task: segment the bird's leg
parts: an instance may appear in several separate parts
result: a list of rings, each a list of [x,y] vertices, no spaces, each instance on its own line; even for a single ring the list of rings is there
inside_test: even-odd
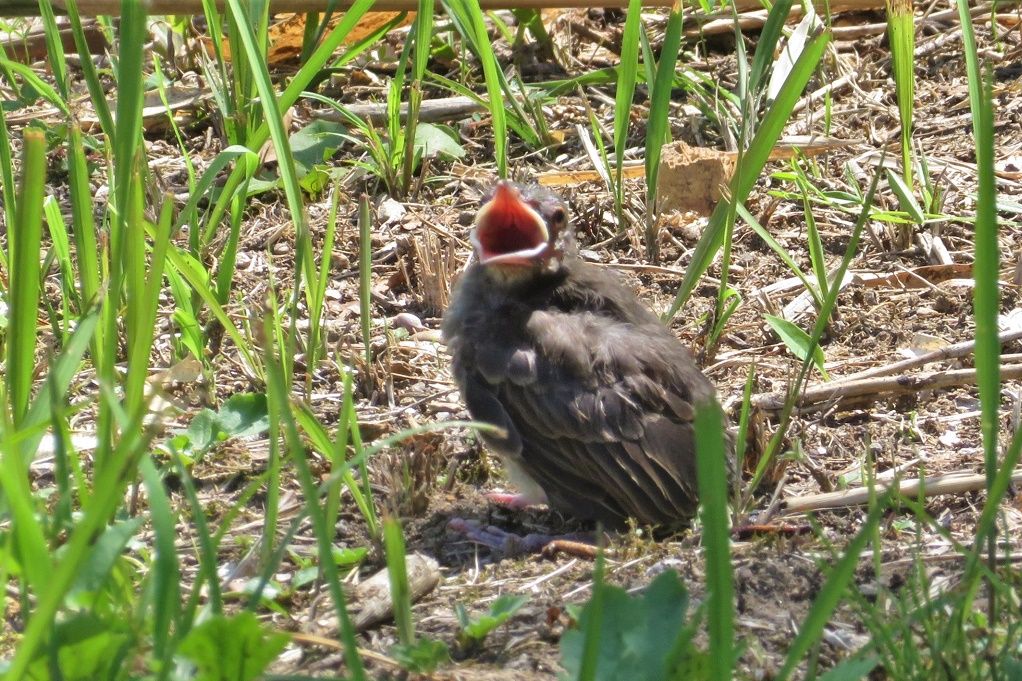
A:
[[[520,511],[536,505],[536,502],[526,495],[522,494],[495,492],[484,494],[488,500],[498,505],[511,510]]]
[[[595,537],[590,533],[576,533],[560,535],[552,535],[537,533],[531,533],[524,536],[508,532],[492,525],[485,525],[479,521],[453,517],[448,523],[448,528],[464,536],[471,541],[485,546],[505,557],[512,557],[536,553],[540,553],[549,557],[561,552],[585,558],[594,558],[596,554]]]

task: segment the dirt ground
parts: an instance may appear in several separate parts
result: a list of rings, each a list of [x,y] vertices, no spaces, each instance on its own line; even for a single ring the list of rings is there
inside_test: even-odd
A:
[[[345,221],[327,298],[327,325],[334,359],[311,374],[312,406],[325,422],[336,422],[341,392],[341,365],[357,368],[358,414],[367,442],[411,425],[465,418],[437,332],[449,287],[468,255],[467,233],[481,193],[495,180],[491,134],[485,115],[457,122],[469,154],[459,162],[434,161],[422,193],[396,209],[369,180],[353,177],[346,184]],[[408,549],[434,557],[441,566],[442,582],[413,606],[418,633],[454,644],[456,602],[480,612],[502,593],[526,593],[532,600],[476,652],[437,672],[436,679],[551,679],[560,671],[558,641],[568,620],[563,608],[590,595],[592,562],[575,556],[498,557],[446,529],[451,517],[475,519],[517,532],[561,532],[589,528],[549,511],[511,512],[488,503],[483,493],[503,488],[502,472],[466,430],[417,436],[370,461],[378,504],[403,519]],[[977,395],[968,385],[914,391],[795,414],[783,458],[756,493],[753,511],[764,511],[773,497],[794,499],[862,484],[862,463],[871,453],[880,473],[899,470],[903,476],[982,470]],[[953,265],[936,265],[916,243],[898,245],[892,227],[873,220],[851,265],[856,278],[839,295],[839,315],[823,341],[828,370],[833,379],[903,360],[907,352],[972,339],[972,225],[966,220],[946,219],[915,229],[941,237]],[[804,289],[785,283],[793,274],[753,231],[740,225],[734,238],[732,283],[744,300],[710,353],[704,344],[719,268],[715,265],[671,327],[699,358],[734,421],[750,365],[755,364],[757,394],[786,390],[799,364],[767,326],[762,315],[790,304]],[[829,561],[828,541],[840,546],[854,534],[865,515],[861,507],[817,512],[815,533],[760,533],[735,541],[733,548],[743,674],[771,678],[822,582],[820,566]],[[792,118],[785,135],[824,135],[840,143],[808,161],[822,190],[848,189],[848,166],[863,192],[884,148],[897,157],[898,120],[886,37],[878,32],[853,39],[841,34],[811,90],[852,72],[850,85],[834,90],[828,131],[822,103],[812,103]],[[945,215],[972,216],[976,181],[964,63],[959,41],[937,44],[958,20],[919,21],[915,139],[944,198]],[[585,257],[619,272],[657,313],[669,308],[704,220],[696,216],[666,219],[659,232],[661,260],[646,261],[641,219],[619,231],[613,223],[613,197],[598,181],[555,188],[568,200]],[[1022,41],[1016,15],[1008,15],[994,38],[988,20],[977,22],[981,47],[993,70],[1000,200],[1022,204]],[[245,222],[233,311],[240,316],[263,304],[270,280],[288,281],[293,264],[292,233],[281,194],[257,197]],[[661,569],[676,567],[696,600],[703,594],[703,561],[697,529],[656,542],[639,532],[614,539],[607,569],[610,582],[629,588],[643,587]],[[562,13],[548,25],[560,51],[562,71],[572,75],[611,64],[623,24],[621,12],[573,10]],[[532,153],[516,142],[511,149],[514,176],[526,180],[554,170],[592,168],[573,126],[587,121],[583,102],[573,93],[547,105],[549,126],[566,140],[549,154]],[[226,509],[267,460],[265,441],[233,441],[195,467],[202,500],[210,508]],[[748,207],[808,273],[810,268],[802,204],[792,183],[763,174]],[[885,581],[908,567],[904,559],[919,551],[933,576],[953,581],[959,565],[947,540],[924,529],[919,546],[910,516],[893,513],[883,523]],[[377,220],[373,236],[373,363],[365,365],[359,332],[356,198],[367,186],[374,191]],[[1019,263],[1022,253],[1018,213],[1002,211],[1002,312],[1020,328]],[[733,36],[725,34],[687,45],[682,61],[728,87],[737,79]],[[281,629],[331,635],[327,599],[299,589],[272,622]],[[957,539],[968,542],[982,499],[981,491],[931,497],[926,508]],[[826,666],[864,645],[869,634],[846,608],[831,622],[819,660]],[[678,93],[672,113],[674,137],[699,146],[725,148],[723,137]],[[833,267],[848,243],[855,216],[818,203],[812,209]],[[340,653],[301,643],[284,656],[275,671],[334,674],[341,668]],[[378,62],[360,62],[332,94],[347,102],[381,100]],[[378,654],[365,660],[375,678],[401,675],[386,657],[397,636],[391,624],[364,631],[359,645]],[[218,399],[253,388],[226,345],[215,361],[214,389]],[[225,565],[241,559],[246,535],[257,534],[262,498],[256,497],[225,542]],[[180,164],[173,146],[154,134],[148,151],[172,187]],[[503,64],[517,62],[527,82],[549,78],[549,64],[496,45]],[[776,413],[757,412],[745,478],[777,424]],[[337,529],[340,546],[367,546],[364,525],[352,506]],[[1021,398],[1019,381],[1004,384],[1002,436],[1007,438]],[[1022,508],[1017,499],[1005,507],[1006,539],[1016,543],[1022,533]],[[190,129],[200,163],[217,151],[204,123]],[[308,206],[316,240],[321,243],[329,202],[322,196]],[[602,124],[612,129],[612,87],[591,101]],[[883,22],[883,12],[840,16],[840,26],[861,27]],[[631,180],[629,208],[642,217],[644,183]],[[645,100],[634,107],[634,146],[641,151]],[[350,581],[361,580],[384,565],[375,550]],[[303,527],[294,542],[298,552],[314,555],[310,527]],[[969,367],[969,356],[903,373]],[[861,568],[855,579],[865,594],[877,583],[871,568]],[[285,505],[301,493],[295,478],[283,481]],[[332,163],[349,164],[361,151],[349,144]],[[305,104],[295,111],[295,127],[317,117]],[[896,211],[898,199],[884,186],[878,204]],[[781,516],[775,522],[808,527],[804,515]],[[277,578],[286,583],[298,566],[286,560]],[[793,320],[808,329],[813,320],[811,309]],[[424,328],[400,330],[411,314]],[[1022,343],[1004,346],[1017,363]],[[663,31],[652,22],[655,44]]]

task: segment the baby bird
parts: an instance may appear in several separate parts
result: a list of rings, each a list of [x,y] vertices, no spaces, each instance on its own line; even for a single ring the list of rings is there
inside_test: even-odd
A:
[[[501,181],[478,211],[470,238],[475,252],[454,293],[441,330],[453,359],[452,371],[472,418],[502,428],[503,433],[481,433],[482,441],[499,456],[520,495],[508,500],[514,506],[544,503],[573,517],[602,521],[607,527],[621,528],[629,517],[645,525],[669,527],[685,524],[698,505],[693,420],[696,406],[716,399],[714,388],[695,364],[689,352],[615,274],[580,260],[566,206],[557,196],[541,188]],[[728,469],[733,471],[733,452],[729,451]]]

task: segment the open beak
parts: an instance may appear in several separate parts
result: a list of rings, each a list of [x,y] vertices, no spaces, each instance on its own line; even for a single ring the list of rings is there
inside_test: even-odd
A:
[[[519,190],[511,182],[499,181],[492,199],[480,208],[476,217],[470,240],[477,253],[480,264],[501,264],[530,265],[539,260],[549,247],[549,233],[545,221],[539,213],[522,200]]]

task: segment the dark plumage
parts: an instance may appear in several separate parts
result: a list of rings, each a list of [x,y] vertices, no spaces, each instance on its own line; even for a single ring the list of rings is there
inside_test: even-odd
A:
[[[483,434],[483,440],[505,462],[511,481],[531,504],[543,502],[572,515],[620,527],[629,516],[645,524],[670,526],[687,520],[697,506],[693,419],[695,404],[715,399],[715,391],[681,343],[613,274],[579,259],[561,200],[546,191],[501,182],[479,213],[471,236],[476,253],[458,285],[443,324],[443,333],[453,358],[453,373],[472,417],[507,429],[506,437]]]

